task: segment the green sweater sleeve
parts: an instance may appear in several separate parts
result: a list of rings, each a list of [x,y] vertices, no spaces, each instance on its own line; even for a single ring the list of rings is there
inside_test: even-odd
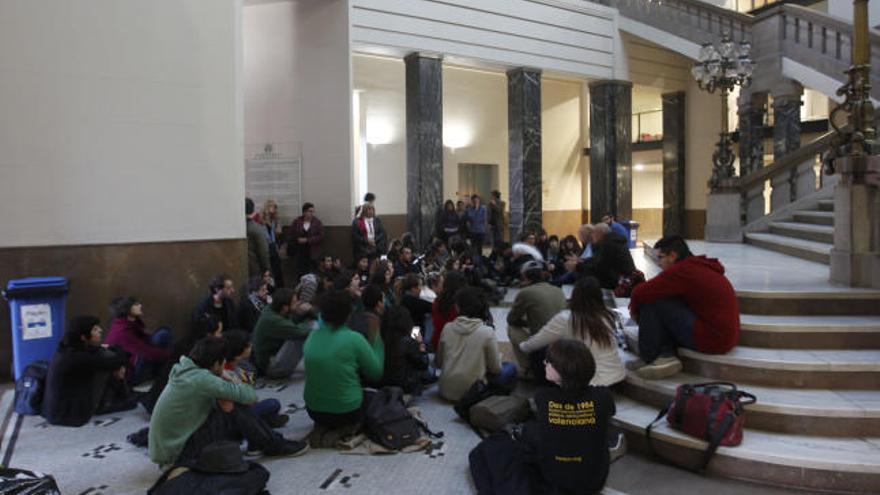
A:
[[[207,395],[217,399],[224,399],[243,404],[251,404],[257,401],[257,396],[252,386],[245,384],[239,384],[228,381],[207,372],[199,381],[199,388],[204,391]]]
[[[384,344],[381,336],[377,336],[374,342],[370,343],[367,339],[360,335],[356,335],[358,342],[356,348],[357,362],[365,377],[370,380],[377,381],[382,378],[384,369]]]
[[[291,319],[285,317],[273,312],[270,317],[264,330],[266,337],[289,340],[298,339],[304,339],[309,335],[311,327],[311,320],[306,320],[300,323],[296,323]]]

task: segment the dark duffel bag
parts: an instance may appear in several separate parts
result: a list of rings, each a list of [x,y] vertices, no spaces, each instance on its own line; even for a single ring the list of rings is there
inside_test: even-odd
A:
[[[0,467],[0,495],[60,495],[60,491],[53,477],[49,475],[21,469],[4,468]]]

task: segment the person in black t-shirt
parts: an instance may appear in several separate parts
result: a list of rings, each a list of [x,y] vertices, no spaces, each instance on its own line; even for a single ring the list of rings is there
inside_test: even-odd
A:
[[[506,433],[494,435],[480,443],[470,454],[470,469],[479,495],[502,494],[506,495],[547,494],[559,495],[599,493],[604,487],[609,469],[608,434],[609,421],[616,411],[613,398],[608,388],[588,386],[595,372],[595,361],[585,344],[580,340],[564,339],[552,343],[547,349],[545,368],[547,379],[558,386],[539,389],[535,396],[536,419],[523,425],[521,432],[515,439]]]

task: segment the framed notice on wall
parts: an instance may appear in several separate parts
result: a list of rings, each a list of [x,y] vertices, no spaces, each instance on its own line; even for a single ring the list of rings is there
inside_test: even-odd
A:
[[[246,196],[252,199],[259,210],[266,200],[273,199],[278,205],[279,221],[280,225],[287,225],[300,214],[302,201],[301,184],[302,160],[301,143],[268,143],[261,145],[246,145],[245,184]]]

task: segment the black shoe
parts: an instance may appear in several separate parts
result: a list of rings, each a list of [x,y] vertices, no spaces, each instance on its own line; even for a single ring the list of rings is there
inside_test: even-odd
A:
[[[286,425],[289,420],[289,416],[285,414],[278,414],[271,417],[266,420],[266,422],[271,428],[275,429],[280,428]]]
[[[282,457],[296,457],[306,453],[310,448],[308,443],[299,441],[284,439],[278,447],[269,451],[264,451],[265,454],[269,456]]]

